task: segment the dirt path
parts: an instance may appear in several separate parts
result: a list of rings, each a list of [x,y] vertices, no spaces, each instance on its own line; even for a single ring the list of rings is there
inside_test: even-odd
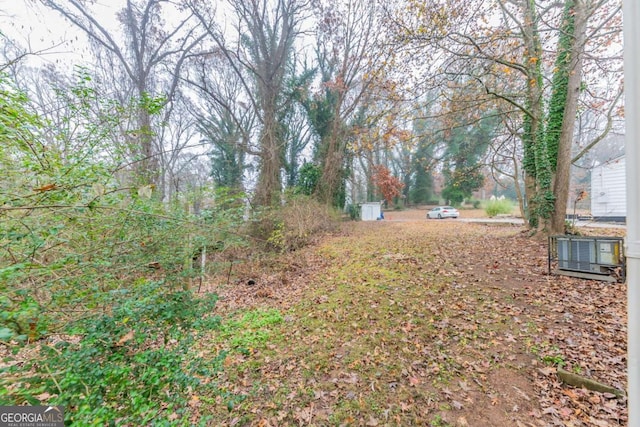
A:
[[[350,223],[346,234],[329,238],[317,247],[251,265],[237,266],[230,284],[222,277],[211,285],[220,296],[219,309],[227,326],[203,346],[203,353],[229,350],[224,369],[216,380],[227,393],[202,404],[200,411],[213,417],[212,425],[294,426],[298,425],[409,426],[468,426],[625,425],[626,402],[610,395],[569,388],[557,381],[555,366],[625,389],[626,327],[625,286],[546,275],[546,243],[527,238],[518,227],[464,223],[454,220],[424,221],[424,212],[413,211],[401,222]]]

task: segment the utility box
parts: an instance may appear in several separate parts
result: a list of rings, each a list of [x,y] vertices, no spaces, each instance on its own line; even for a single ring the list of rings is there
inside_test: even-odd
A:
[[[624,281],[626,267],[624,253],[623,238],[611,237],[592,237],[563,235],[549,237],[548,263],[550,274],[555,266],[554,273],[576,277],[614,282]]]
[[[370,202],[366,203],[361,203],[361,221],[373,221],[377,220],[381,218],[381,202]]]

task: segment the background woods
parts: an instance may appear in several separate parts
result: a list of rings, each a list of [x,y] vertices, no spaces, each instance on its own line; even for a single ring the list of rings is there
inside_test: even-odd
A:
[[[326,3],[319,1],[188,2],[179,7],[163,1],[127,1],[111,8],[112,17],[96,13],[96,7],[82,1],[44,1],[40,12],[50,10],[64,18],[89,43],[82,46],[88,58],[77,61],[98,95],[129,111],[113,124],[111,141],[125,156],[117,179],[125,185],[154,185],[155,195],[165,202],[175,200],[186,190],[209,183],[249,192],[253,206],[280,205],[284,190],[298,186],[303,166],[321,172],[311,192],[321,202],[343,209],[346,205],[379,198],[372,183],[374,165],[383,164],[405,184],[403,192],[408,203],[424,202],[426,193],[459,203],[491,181],[510,186],[532,228],[546,232],[561,232],[570,194],[572,163],[588,169],[609,159],[597,146],[613,142],[621,120],[620,3],[599,1],[535,2],[526,1],[486,3],[467,0],[426,6],[404,1],[385,3],[350,1]],[[5,67],[9,79],[25,92],[38,115],[49,114],[50,92],[69,85],[69,72],[51,63],[38,67],[22,59],[36,55],[6,34]],[[186,164],[203,163],[203,169]]]

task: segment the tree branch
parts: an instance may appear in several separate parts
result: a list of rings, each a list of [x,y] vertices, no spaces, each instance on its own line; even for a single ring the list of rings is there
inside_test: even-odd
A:
[[[592,148],[604,139],[608,134],[611,130],[613,125],[613,110],[616,106],[622,95],[624,91],[623,87],[621,87],[618,92],[615,98],[612,102],[608,110],[607,115],[607,123],[604,130],[595,138],[589,143],[575,156],[571,160],[571,164],[575,164],[579,160]]]

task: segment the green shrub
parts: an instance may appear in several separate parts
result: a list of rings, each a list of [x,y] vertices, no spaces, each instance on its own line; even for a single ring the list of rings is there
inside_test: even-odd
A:
[[[457,187],[453,186],[449,186],[442,189],[441,196],[446,200],[453,206],[460,206],[463,201],[467,195],[463,190]]]
[[[347,207],[347,212],[351,220],[358,220],[360,217],[360,209],[358,205],[356,204],[349,204]]]
[[[137,149],[112,138],[116,126],[133,112],[115,101],[99,98],[88,76],[82,76],[76,87],[56,92],[68,103],[68,116],[60,119],[75,131],[72,135],[44,122],[28,109],[28,99],[0,73],[0,269],[0,345],[27,354],[0,368],[0,404],[65,404],[68,422],[80,425],[190,425],[187,402],[191,394],[214,390],[209,378],[217,371],[222,355],[214,355],[211,359],[195,357],[192,351],[200,333],[214,328],[220,321],[209,316],[216,298],[197,299],[188,289],[189,280],[196,274],[191,265],[195,248],[243,244],[236,231],[241,226],[243,205],[232,195],[219,193],[215,208],[201,217],[185,213],[182,203],[162,204],[152,185],[139,184],[145,177],[135,175],[129,154]],[[163,103],[146,96],[139,104],[155,115]]]
[[[322,171],[321,167],[312,163],[306,163],[301,166],[299,173],[298,184],[294,187],[294,193],[303,195],[310,196],[315,192],[319,182],[321,181]]]
[[[219,319],[211,315],[216,299],[212,294],[196,299],[190,291],[167,292],[164,283],[147,283],[136,293],[122,292],[120,296],[121,303],[113,307],[110,314],[92,316],[72,326],[74,335],[83,337],[78,341],[68,336],[52,345],[42,345],[40,355],[25,366],[17,364],[3,369],[0,373],[22,378],[8,385],[5,379],[0,381],[0,400],[2,404],[40,404],[65,405],[66,425],[108,425],[112,423],[134,425],[189,425],[190,409],[187,403],[193,395],[218,393],[213,383],[208,381],[221,367],[224,353],[207,358],[195,354],[192,349],[206,332],[219,326]]]
[[[485,211],[489,217],[494,217],[500,214],[511,214],[514,208],[512,200],[505,199],[503,200],[494,200],[488,201],[485,207]]]
[[[221,240],[226,248],[241,244],[239,237],[229,238],[227,230],[236,228],[236,224],[216,217],[203,224],[199,219],[179,211],[171,211],[154,200],[131,199],[126,208],[110,209],[118,200],[114,200],[102,199],[94,209],[51,211],[36,210],[32,215],[8,215],[0,230],[3,234],[23,236],[7,242],[5,254],[0,253],[0,325],[0,340],[14,339],[19,341],[34,340],[44,336],[49,332],[57,332],[66,323],[104,309],[118,302],[120,290],[134,291],[148,279],[162,279],[169,291],[186,288],[190,279],[197,274],[192,265],[192,255],[197,248],[216,245]]]
[[[241,210],[229,195],[221,194],[215,210],[203,218],[188,214],[180,204],[169,206],[162,203],[151,185],[122,185],[115,173],[127,159],[114,146],[109,128],[127,115],[126,107],[114,108],[112,101],[99,99],[90,86],[90,79],[84,75],[77,87],[59,93],[72,107],[66,121],[77,130],[71,137],[41,121],[28,110],[27,98],[0,75],[0,222],[0,341],[33,341],[60,330],[70,322],[108,310],[112,303],[118,303],[119,291],[134,291],[149,280],[163,280],[168,291],[184,288],[196,273],[191,266],[194,249],[225,240],[225,247],[241,244],[236,232],[242,218]],[[89,106],[95,103],[104,107],[98,121]],[[145,99],[145,105],[155,108],[151,98]],[[45,138],[48,133],[57,138]]]

